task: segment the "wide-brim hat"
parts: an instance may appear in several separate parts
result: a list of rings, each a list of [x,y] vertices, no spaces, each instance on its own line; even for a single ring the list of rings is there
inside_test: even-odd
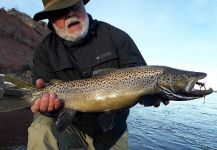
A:
[[[48,14],[53,12],[54,11],[60,10],[66,8],[67,8],[74,5],[80,1],[81,0],[42,0],[44,6],[44,10],[35,14],[33,18],[36,22],[37,21],[41,20],[46,19],[48,18]],[[91,0],[83,0],[84,4],[86,4]]]

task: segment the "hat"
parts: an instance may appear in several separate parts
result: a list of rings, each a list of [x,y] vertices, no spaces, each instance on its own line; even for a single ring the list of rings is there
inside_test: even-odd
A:
[[[42,0],[44,6],[44,10],[35,14],[33,18],[35,21],[44,20],[42,19],[47,19],[47,15],[51,12],[62,9],[72,6],[80,1],[81,0]],[[91,0],[83,0],[84,4],[86,4]]]

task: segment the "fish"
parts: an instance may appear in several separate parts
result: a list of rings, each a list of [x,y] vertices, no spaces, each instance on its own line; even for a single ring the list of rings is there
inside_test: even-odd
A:
[[[135,106],[143,97],[150,96],[154,96],[158,95],[161,99],[167,100],[182,101],[197,99],[213,93],[213,88],[206,89],[204,83],[200,82],[200,80],[205,78],[207,74],[203,72],[188,71],[165,66],[139,66],[119,69],[109,68],[99,70],[94,72],[92,77],[78,80],[57,83],[46,87],[39,91],[34,85],[20,79],[4,75],[0,75],[0,112],[6,112],[31,106],[37,98],[41,97],[44,93],[53,92],[57,94],[59,99],[63,102],[65,110],[72,110],[70,111],[62,111],[58,118],[65,118],[66,115],[74,116],[74,113],[70,114],[66,114],[66,112],[111,112],[125,109]],[[200,90],[195,88],[196,85],[201,86]],[[146,99],[142,101],[150,101]]]

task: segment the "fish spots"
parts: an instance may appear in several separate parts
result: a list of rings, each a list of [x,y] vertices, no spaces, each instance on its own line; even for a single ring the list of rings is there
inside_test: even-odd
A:
[[[87,78],[85,79],[66,82],[61,82],[63,83],[56,84],[47,88],[50,91],[58,93],[81,93],[99,91],[101,92],[106,91],[113,91],[111,90],[117,91],[121,89],[124,91],[126,89],[136,89],[136,87],[154,87],[156,83],[158,78],[162,73],[163,68],[161,67],[140,66],[138,67],[133,67],[129,68],[119,69],[103,74],[98,75],[91,78]],[[168,81],[170,77],[168,75]]]

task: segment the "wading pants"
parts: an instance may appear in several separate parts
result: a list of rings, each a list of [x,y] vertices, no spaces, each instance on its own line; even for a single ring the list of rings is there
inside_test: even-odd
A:
[[[61,133],[57,131],[54,125],[54,119],[50,117],[47,117],[38,113],[34,115],[34,117],[33,121],[31,125],[28,129],[28,134],[29,132],[28,139],[27,150],[94,150],[93,141],[91,137],[86,134],[82,132],[72,124],[65,130]],[[125,132],[119,140],[115,143],[110,150],[127,150],[128,148],[128,131],[125,131]]]

